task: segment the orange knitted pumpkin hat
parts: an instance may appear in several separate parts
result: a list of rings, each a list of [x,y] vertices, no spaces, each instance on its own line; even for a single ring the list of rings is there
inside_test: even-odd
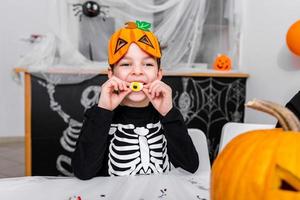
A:
[[[111,37],[109,41],[108,48],[108,60],[110,65],[114,64],[120,60],[126,53],[131,43],[135,43],[143,50],[152,56],[156,58],[161,58],[161,52],[159,43],[157,38],[149,29],[151,28],[151,24],[147,22],[141,21],[143,22],[138,21],[134,22],[129,22],[125,23],[126,27],[120,29],[114,33]]]

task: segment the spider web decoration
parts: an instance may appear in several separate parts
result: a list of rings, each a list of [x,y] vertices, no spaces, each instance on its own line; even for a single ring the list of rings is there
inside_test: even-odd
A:
[[[228,104],[232,104],[236,107],[235,108],[234,112],[229,111],[229,117],[230,121],[236,122],[240,122],[243,120],[243,116],[241,112],[238,111],[244,108],[242,107],[240,107],[244,104],[245,100],[245,93],[246,93],[245,89],[245,85],[240,78],[239,80],[234,81],[230,87],[228,96],[232,97],[228,100]]]
[[[243,115],[244,109],[243,105],[245,101],[245,81],[242,79],[236,79],[233,81],[228,81],[228,79],[222,78],[214,78],[211,77],[207,78],[182,78],[182,86],[183,90],[180,95],[178,90],[175,93],[174,100],[174,106],[180,110],[188,127],[192,127],[199,128],[206,133],[208,139],[209,151],[211,160],[213,160],[218,152],[221,130],[224,124],[229,121],[240,122],[243,120]]]

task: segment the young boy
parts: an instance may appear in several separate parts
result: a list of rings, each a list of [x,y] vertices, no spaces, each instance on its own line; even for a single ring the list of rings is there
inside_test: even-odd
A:
[[[88,179],[98,176],[117,176],[141,174],[162,173],[170,170],[170,162],[176,167],[180,167],[192,173],[198,169],[198,155],[188,133],[181,114],[172,104],[172,90],[168,85],[161,81],[162,73],[160,66],[161,50],[157,39],[154,34],[147,29],[148,23],[138,23],[129,22],[126,27],[121,29],[113,34],[109,42],[109,59],[108,80],[103,84],[98,104],[86,111],[83,125],[72,160],[72,165],[75,176],[81,179]]]

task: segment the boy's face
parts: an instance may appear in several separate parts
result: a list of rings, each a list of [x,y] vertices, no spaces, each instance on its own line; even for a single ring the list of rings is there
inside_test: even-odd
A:
[[[140,82],[145,85],[150,83],[156,80],[161,80],[162,76],[162,71],[158,67],[156,59],[151,56],[142,50],[134,43],[132,43],[124,57],[119,60],[114,66],[113,69],[108,69],[108,74],[109,78],[115,76],[120,79],[129,83],[134,82]],[[145,104],[146,106],[149,102],[147,97],[142,90],[138,92],[132,92],[123,100],[123,104],[128,105]]]

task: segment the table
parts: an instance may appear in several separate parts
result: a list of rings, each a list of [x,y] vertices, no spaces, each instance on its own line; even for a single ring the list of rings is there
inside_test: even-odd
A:
[[[93,74],[96,76],[79,84],[56,85],[46,81],[23,69],[16,69],[17,72],[25,73],[25,147],[26,156],[25,160],[26,168],[26,175],[45,176],[56,176],[61,175],[72,176],[71,161],[71,155],[74,150],[75,144],[81,128],[83,119],[83,112],[88,108],[97,103],[100,91],[101,91],[100,85],[107,80],[107,76],[106,72],[99,71],[79,70],[72,69],[68,70],[61,70],[55,69],[46,73],[57,74],[65,77],[79,75],[84,73],[89,74]],[[220,136],[223,125],[229,121],[236,122],[243,122],[247,74],[233,72],[197,73],[188,73],[166,72],[163,81],[170,85],[173,91],[173,105],[181,111],[188,128],[197,128],[202,130],[206,134],[211,162],[213,161],[218,152]]]
[[[0,179],[0,193],[1,199],[14,200],[26,199],[31,200],[79,200],[78,195],[81,200],[209,200],[209,174],[205,172],[202,172],[196,175],[190,174],[181,170],[174,170],[168,174],[154,175],[127,176],[121,177],[97,177],[87,181],[82,181],[73,177],[51,177],[39,176],[23,177]]]

